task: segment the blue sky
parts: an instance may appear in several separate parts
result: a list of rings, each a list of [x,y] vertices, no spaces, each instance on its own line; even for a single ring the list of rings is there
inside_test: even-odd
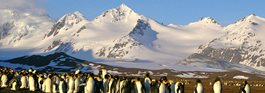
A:
[[[220,24],[226,25],[235,22],[243,17],[254,13],[255,14],[262,17],[265,17],[265,0],[47,0],[45,7],[50,16],[55,19],[58,19],[64,15],[64,14],[69,13],[76,11],[80,11],[87,19],[91,20],[105,11],[109,9],[117,7],[121,4],[124,3],[134,10],[136,12],[143,15],[156,20],[162,23],[169,24],[169,23],[178,24],[187,24],[187,23],[199,20],[201,17],[205,17],[210,16],[216,19]]]

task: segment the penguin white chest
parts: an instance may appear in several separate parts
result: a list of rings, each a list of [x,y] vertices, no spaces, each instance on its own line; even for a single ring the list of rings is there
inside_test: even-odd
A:
[[[159,89],[159,93],[166,93],[166,87],[164,83],[161,83]]]
[[[59,93],[66,93],[67,89],[66,91],[66,86],[64,81],[60,81],[59,84]]]
[[[203,91],[203,85],[200,83],[198,83],[196,89],[197,93],[203,93],[204,89]]]
[[[17,82],[14,82],[13,81],[11,90],[17,90]]]
[[[104,70],[102,70],[102,76],[100,77],[105,78],[105,76],[107,73],[107,72],[104,68]]]
[[[245,93],[251,93],[249,84],[246,84],[245,88],[243,89],[247,92]]]
[[[180,93],[178,92],[179,88],[179,84],[181,83],[177,82],[175,85],[175,91],[174,89],[175,93]]]
[[[214,93],[221,93],[221,83],[222,82],[218,81],[214,83],[213,88]]]
[[[52,82],[50,78],[47,78],[44,83],[43,86],[44,84],[44,90],[45,88],[44,92],[52,92]]]
[[[145,78],[145,83],[144,81],[145,85],[144,83],[145,87],[145,89],[147,93],[151,92],[150,91],[151,84],[150,86],[151,82],[150,78]]]
[[[79,90],[80,80],[81,79],[77,78],[75,80],[75,88],[74,93],[78,93]]]
[[[35,91],[35,82],[33,77],[31,75],[29,78],[29,87],[30,91]]]
[[[69,89],[68,87],[68,92],[71,93],[74,91],[74,83],[75,85],[74,80],[71,76],[69,79],[68,85]]]
[[[1,87],[7,87],[7,82],[8,80],[7,75],[2,75],[1,80]]]
[[[121,93],[123,93],[124,84],[126,84],[124,82],[126,81],[122,80],[119,85],[119,89]]]
[[[85,93],[93,93],[94,91],[94,83],[95,83],[93,79],[91,78],[90,77],[86,83],[85,89]]]
[[[22,76],[21,79],[21,87],[19,88],[27,88],[27,77],[26,76]]]
[[[137,81],[135,82],[136,88],[137,93],[142,93],[142,85],[140,81]]]

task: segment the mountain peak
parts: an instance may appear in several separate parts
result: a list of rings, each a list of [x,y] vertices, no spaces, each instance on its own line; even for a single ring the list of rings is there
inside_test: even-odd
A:
[[[201,24],[205,25],[212,24],[220,26],[220,25],[214,18],[210,17],[202,17],[199,21],[193,22],[188,25],[196,25],[200,24],[201,26]]]
[[[238,23],[239,22],[252,22],[256,20],[259,20],[260,18],[261,17],[254,15],[256,14],[251,14],[249,15],[244,17],[240,20],[236,22]]]
[[[81,26],[79,30],[74,30],[78,32],[84,29],[86,27],[82,27],[83,25],[87,23],[87,19],[85,18],[84,17],[79,11],[77,11],[72,13],[67,14],[62,17],[55,23],[51,29],[51,31],[45,35],[45,37],[49,37],[53,35],[53,36],[57,35],[60,31],[66,31],[73,27],[78,28],[80,27],[78,26]]]
[[[246,18],[250,18],[257,17],[256,14],[251,14],[247,16],[246,17]]]
[[[127,5],[123,3],[116,9],[119,10],[123,11],[130,10],[128,11],[133,10],[127,6]]]
[[[80,18],[85,19],[83,15],[83,14],[78,11],[75,11],[75,12],[67,14],[67,16],[75,16],[76,18]]]
[[[78,11],[75,12],[71,13],[70,13],[63,16],[59,21],[73,20],[77,20],[82,21],[80,20],[84,20],[87,18],[83,18],[85,17]]]
[[[80,16],[84,16],[78,11],[73,12],[72,14]]]
[[[202,17],[200,21],[206,23],[217,23],[217,22],[214,18],[210,17]]]
[[[95,21],[106,22],[106,20],[111,21],[109,22],[114,22],[121,21],[125,22],[129,20],[135,20],[135,21],[140,18],[140,15],[136,13],[130,8],[125,4],[121,4],[120,6],[116,8],[110,9],[104,12],[94,20],[97,20]]]

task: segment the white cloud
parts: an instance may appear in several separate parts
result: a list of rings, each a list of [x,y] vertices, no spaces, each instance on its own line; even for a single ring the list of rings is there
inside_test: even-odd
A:
[[[0,0],[0,9],[14,9],[20,11],[26,12],[30,12],[36,14],[41,14],[45,13],[45,8],[44,10],[43,6],[46,0]]]

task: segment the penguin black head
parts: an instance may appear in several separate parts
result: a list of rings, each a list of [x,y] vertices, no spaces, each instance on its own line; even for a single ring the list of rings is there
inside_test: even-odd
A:
[[[116,75],[115,74],[114,79],[118,80],[119,78],[120,77]]]
[[[95,76],[94,73],[90,73],[90,74],[93,78]]]
[[[218,77],[216,77],[215,82],[220,81],[222,80]]]
[[[167,81],[167,77],[166,76],[162,76],[160,79],[161,83],[163,81]]]
[[[79,78],[77,77],[80,75],[76,74],[74,76],[75,78]]]
[[[181,81],[179,85],[184,87],[184,83],[182,82]]]
[[[244,84],[244,85],[248,84],[248,83],[245,79]]]
[[[60,77],[59,76],[60,80],[60,81],[64,81],[64,79]]]
[[[26,73],[22,73],[22,76],[27,76],[27,74]]]
[[[198,79],[197,78],[196,83],[202,83],[200,79]]]
[[[146,73],[145,76],[146,77],[150,77],[150,73]]]
[[[105,79],[109,79],[110,77],[110,75],[106,74],[105,77]]]
[[[102,70],[100,70],[98,74],[99,76],[102,75]]]
[[[248,82],[246,81],[243,82],[246,84],[248,84]]]
[[[140,78],[138,76],[136,80],[139,81],[140,81]]]

